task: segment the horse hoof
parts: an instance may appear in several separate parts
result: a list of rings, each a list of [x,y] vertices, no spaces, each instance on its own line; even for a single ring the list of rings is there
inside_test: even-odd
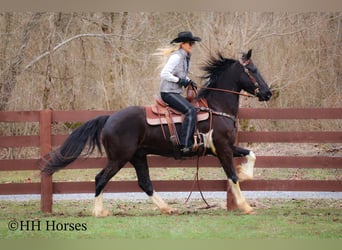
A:
[[[176,209],[171,209],[169,214],[178,214],[178,210]]]
[[[243,211],[243,213],[247,215],[253,215],[257,213],[253,210],[255,209],[250,208]]]
[[[174,214],[178,214],[178,210],[177,209],[169,208],[164,208],[166,209],[162,209],[162,213],[165,214],[169,214],[170,215]]]
[[[95,209],[92,213],[93,216],[96,217],[105,217],[109,216],[110,212],[107,210],[95,211]]]

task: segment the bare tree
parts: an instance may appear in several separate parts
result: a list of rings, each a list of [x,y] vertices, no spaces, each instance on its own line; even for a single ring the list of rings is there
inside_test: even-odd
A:
[[[7,70],[3,74],[5,75],[2,77],[3,81],[1,84],[2,99],[0,102],[0,110],[4,110],[11,96],[13,90],[17,82],[16,77],[21,73],[22,69],[22,64],[25,56],[25,52],[27,48],[27,45],[30,39],[32,31],[36,26],[38,21],[41,16],[41,13],[34,13],[31,18],[25,26],[23,31],[23,35],[21,38],[21,44],[17,51],[17,53],[14,59],[10,64]],[[7,22],[6,27],[11,27],[10,23],[11,15],[9,14],[6,19]],[[10,33],[10,30],[6,31]],[[8,44],[8,42],[4,45]]]
[[[170,12],[132,13],[128,12],[108,13],[3,13],[0,17],[1,36],[0,51],[1,96],[0,107],[3,110],[52,108],[57,109],[116,109],[130,105],[148,104],[159,89],[159,73],[157,69],[158,62],[152,55],[158,47],[165,46],[182,30],[190,30],[203,39],[194,50],[191,69],[193,78],[201,84],[199,76],[203,73],[200,68],[210,55],[220,51],[227,57],[238,58],[241,51],[253,48],[253,57],[259,68],[274,91],[274,99],[268,104],[277,107],[341,106],[341,16],[341,12],[330,13],[242,12]],[[256,107],[263,104],[250,100],[242,100],[242,105]]]

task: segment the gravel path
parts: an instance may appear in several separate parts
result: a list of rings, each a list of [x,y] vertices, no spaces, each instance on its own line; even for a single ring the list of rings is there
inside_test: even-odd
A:
[[[342,199],[342,192],[290,192],[268,191],[243,191],[244,196],[248,199],[266,198],[277,199]],[[137,193],[104,193],[104,199],[114,199],[134,201],[144,200],[147,199],[147,195],[141,192]],[[55,200],[77,200],[94,199],[94,193],[87,193],[85,194],[55,194],[53,198]],[[19,201],[38,200],[40,199],[40,195],[0,195],[0,201]],[[164,199],[186,199],[190,192],[160,192],[159,195]],[[204,198],[226,199],[226,192],[203,192]],[[200,193],[198,192],[193,192],[190,198],[201,198]]]

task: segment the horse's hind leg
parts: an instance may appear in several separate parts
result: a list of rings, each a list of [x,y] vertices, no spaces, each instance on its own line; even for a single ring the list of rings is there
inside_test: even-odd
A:
[[[105,168],[103,169],[96,175],[95,180],[95,200],[93,212],[92,211],[93,216],[98,217],[104,217],[109,215],[109,211],[104,209],[103,206],[103,190],[105,186],[112,177],[122,168],[125,163],[120,163],[109,161],[108,162]]]
[[[253,172],[256,159],[256,157],[254,153],[250,150],[235,146],[233,148],[233,153],[234,157],[245,157],[246,161],[245,161],[240,164],[236,166],[236,172],[239,178],[240,183],[241,182],[247,180],[253,179]]]
[[[158,206],[162,213],[171,214],[176,212],[176,210],[172,208],[161,198],[159,196],[155,191],[153,188],[152,182],[151,182],[148,168],[146,155],[144,154],[139,155],[139,153],[136,153],[134,157],[130,160],[131,163],[134,167],[135,168],[138,180],[138,184],[143,191],[150,197],[154,204]]]

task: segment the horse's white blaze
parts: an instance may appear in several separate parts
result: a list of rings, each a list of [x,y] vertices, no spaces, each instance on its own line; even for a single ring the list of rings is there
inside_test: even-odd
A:
[[[158,208],[164,213],[173,213],[175,210],[170,207],[154,190],[152,197],[151,195],[151,199],[155,205],[157,205]]]
[[[251,151],[250,151],[249,155],[248,155],[244,157],[248,160],[247,161],[236,167],[238,177],[240,182],[247,180],[253,179],[254,174],[253,174],[256,158],[255,154]]]

